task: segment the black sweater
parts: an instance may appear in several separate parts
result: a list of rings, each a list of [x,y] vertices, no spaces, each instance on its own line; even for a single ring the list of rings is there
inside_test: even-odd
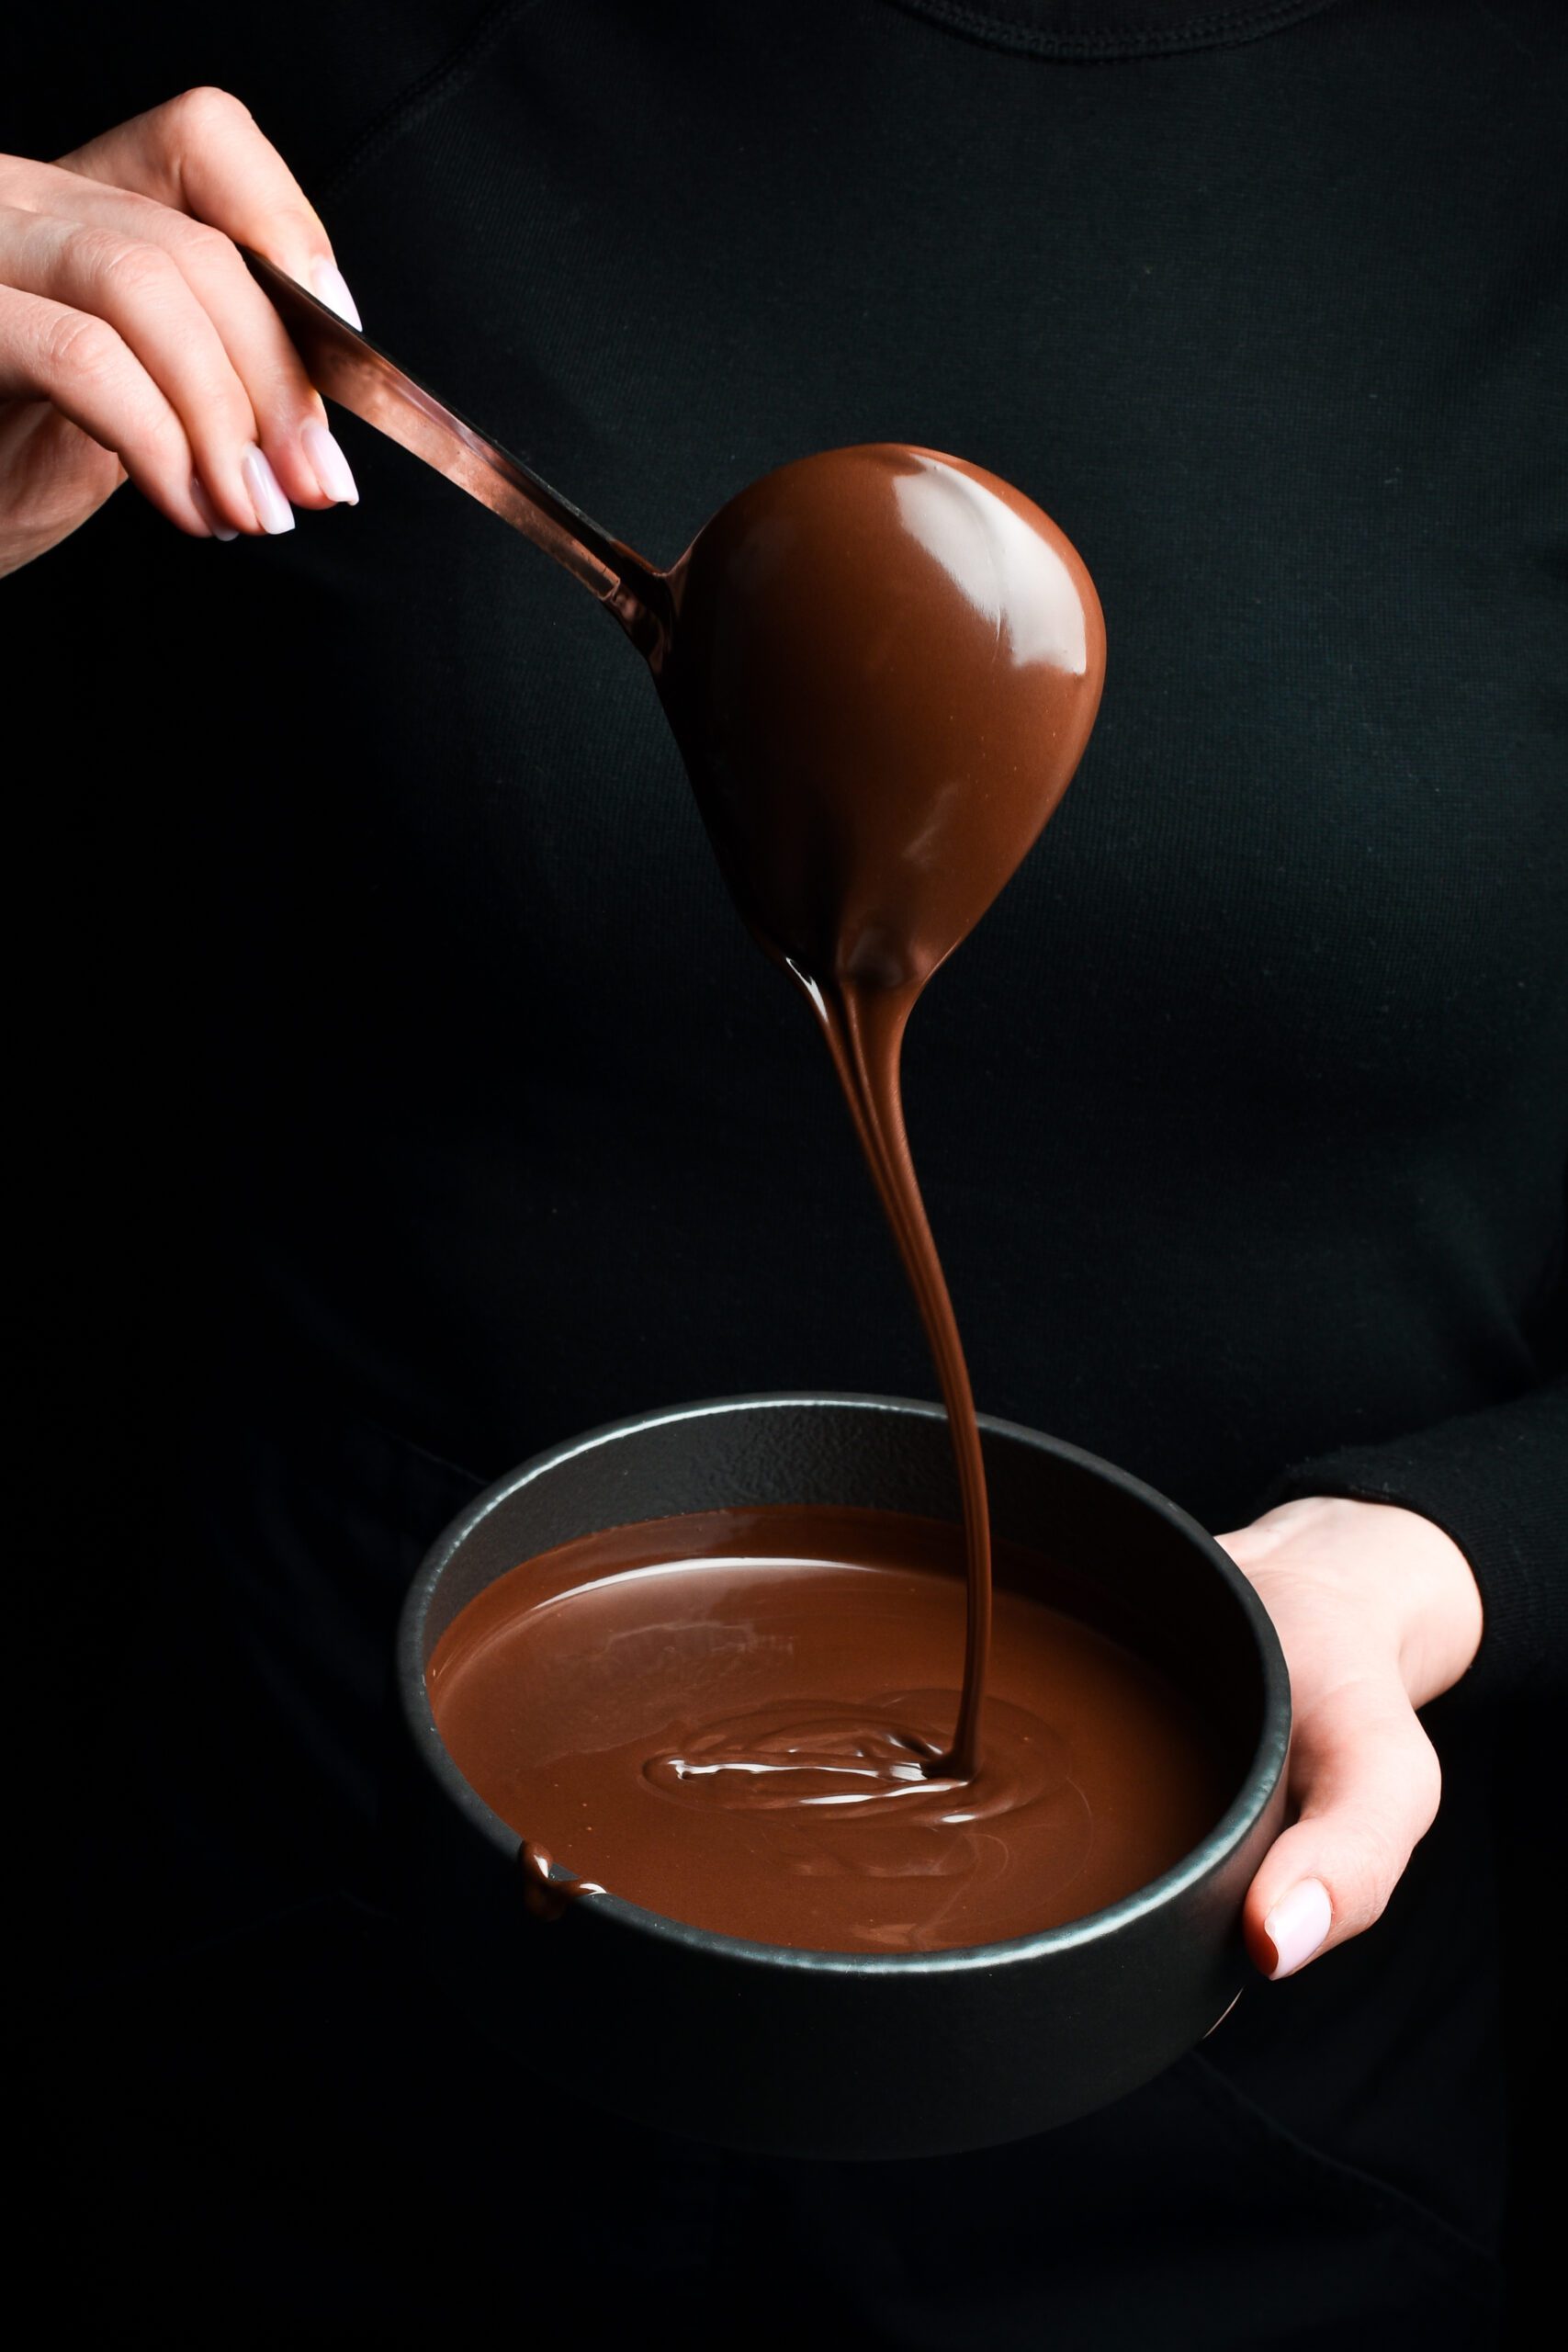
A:
[[[319,202],[371,334],[619,534],[667,562],[729,492],[791,456],[893,436],[972,458],[1034,496],[1083,551],[1108,616],[1109,685],[1089,756],[1039,850],[919,1008],[906,1055],[910,1129],[983,1406],[1118,1460],[1221,1529],[1288,1493],[1340,1492],[1404,1502],[1453,1534],[1482,1583],[1487,1630],[1462,1699],[1479,1710],[1562,1668],[1568,1608],[1563,1173],[1568,1152],[1563,172],[1568,39],[1545,0],[1282,0],[1254,6],[780,0],[525,6],[271,11],[268,40],[160,15],[123,57],[90,7],[80,85],[0,101],[0,144],[49,153],[196,79],[244,96]],[[281,1387],[479,1476],[639,1406],[773,1386],[931,1392],[921,1340],[810,1025],[728,909],[646,673],[576,585],[432,473],[343,420],[364,501],[271,544],[182,544],[130,495],[7,590],[8,629],[93,650],[57,707],[65,755],[50,840],[90,919],[50,986],[95,1079],[57,1109],[53,1203],[95,1207],[104,1111],[146,1121],[108,1255],[62,1277],[66,1313],[146,1307],[209,1388],[265,1356]],[[355,1587],[316,1545],[294,1611],[251,1611],[318,1748],[352,1747],[399,1579]],[[105,788],[128,739],[157,751],[156,787]],[[124,1240],[152,1242],[127,1285]]]
[[[1110,684],[1083,771],[1027,870],[921,1006],[908,1046],[910,1120],[984,1406],[1109,1453],[1220,1526],[1288,1488],[1386,1495],[1436,1518],[1470,1554],[1487,1601],[1478,1684],[1524,1683],[1562,1658],[1568,1412],[1561,1382],[1568,1017],[1563,597],[1562,37],[1552,10],[1317,6],[1139,7],[798,6],[494,8],[432,74],[411,10],[396,65],[413,86],[382,114],[379,42],[346,72],[351,11],[332,11],[305,121],[208,34],[86,87],[6,135],[36,153],[197,77],[239,85],[322,205],[371,331],[623,534],[666,561],[748,478],[809,448],[891,435],[970,455],[1036,496],[1085,552],[1109,616]],[[118,558],[158,616],[138,724],[197,761],[217,839],[198,1005],[217,1039],[251,1258],[288,1320],[398,1428],[479,1469],[637,1406],[775,1385],[930,1391],[919,1339],[808,1027],[728,912],[645,675],[564,576],[348,420],[365,503],[267,548],[189,548],[155,531],[131,500],[7,596],[108,598]]]

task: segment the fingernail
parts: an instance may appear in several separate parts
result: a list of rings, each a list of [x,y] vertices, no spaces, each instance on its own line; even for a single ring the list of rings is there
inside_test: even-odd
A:
[[[323,493],[335,503],[357,504],[359,496],[354,476],[344,455],[330,430],[320,423],[311,422],[301,432],[302,446]]]
[[[269,463],[261,450],[253,447],[245,451],[242,462],[242,472],[262,530],[268,535],[281,535],[295,528],[295,516]]]
[[[1320,1882],[1311,1878],[1292,1887],[1264,1919],[1264,1934],[1275,1951],[1275,1966],[1269,1972],[1271,1982],[1286,1978],[1305,1963],[1322,1947],[1332,1924],[1332,1905],[1327,1890]]]
[[[240,536],[238,530],[222,520],[198,479],[193,476],[189,488],[192,503],[213,538],[224,542],[232,541]]]
[[[333,264],[324,259],[318,259],[312,266],[311,275],[313,288],[319,300],[357,331],[362,330],[362,321],[357,307],[342,274]]]

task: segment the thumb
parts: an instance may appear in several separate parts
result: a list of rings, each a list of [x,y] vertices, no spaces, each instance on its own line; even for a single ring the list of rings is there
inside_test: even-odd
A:
[[[1345,1681],[1317,1698],[1297,1720],[1292,1748],[1291,1791],[1299,1816],[1271,1847],[1249,1890],[1244,1911],[1244,1932],[1254,1963],[1271,1980],[1289,1976],[1322,1951],[1362,1931],[1379,1918],[1415,1848],[1436,1816],[1441,1786],[1438,1760],[1396,1675]]]

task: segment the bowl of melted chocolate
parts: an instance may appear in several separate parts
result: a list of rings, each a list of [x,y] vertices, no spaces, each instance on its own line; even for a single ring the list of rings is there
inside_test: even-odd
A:
[[[420,1934],[465,2012],[539,2076],[649,2124],[774,2154],[875,2157],[962,2151],[1046,2130],[1123,2094],[1175,2060],[1222,2018],[1248,1976],[1238,1921],[1247,1883],[1280,1824],[1289,1721],[1286,1675],[1270,1626],[1247,1582],[1196,1522],[1129,1476],[1060,1442],[979,1417],[992,1532],[993,1620],[972,1774],[952,1758],[965,1653],[967,1558],[949,1430],[936,1406],[870,1397],[759,1396],[639,1417],[556,1449],[495,1485],[437,1543],[410,1596],[400,1635],[400,1702],[413,1750],[401,1844]]]

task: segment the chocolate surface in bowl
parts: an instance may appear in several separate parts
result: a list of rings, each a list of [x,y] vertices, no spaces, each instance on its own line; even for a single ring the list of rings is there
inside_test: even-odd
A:
[[[927,1519],[818,1506],[685,1514],[587,1536],[517,1566],[471,1601],[439,1640],[426,1677],[436,1723],[450,1754],[479,1794],[525,1839],[535,1871],[563,1865],[579,1881],[699,1927],[777,1945],[833,1951],[936,1951],[1005,1940],[1102,1909],[1162,1875],[1197,1844],[1234,1794],[1234,1772],[1192,1705],[1159,1670],[1097,1623],[1096,1592],[1014,1545],[996,1547],[997,1603],[980,1770],[964,1781],[937,1770],[957,1710],[964,1634],[964,1561],[958,1530]]]
[[[439,1736],[425,1677],[439,1642],[464,1608],[525,1561],[606,1529],[687,1513],[811,1507],[957,1520],[955,1480],[944,1417],[936,1407],[867,1397],[761,1396],[674,1409],[614,1426],[544,1454],[488,1490],[437,1543],[410,1593],[400,1633],[399,1683],[409,1742],[395,1836],[405,1902],[449,1996],[536,2075],[650,2124],[777,2154],[880,2157],[976,2148],[1052,2127],[1135,2087],[1187,2050],[1225,2012],[1247,1977],[1238,1923],[1244,1890],[1280,1818],[1290,1708],[1283,1665],[1262,1608],[1223,1551],[1182,1512],[1123,1473],[1058,1442],[988,1419],[981,1423],[996,1533],[1014,1570],[1050,1529],[1053,1577],[1071,1579],[1078,1608],[1150,1662],[1198,1712],[1231,1793],[1197,1844],[1152,1883],[1082,1918],[1004,1941],[922,1952],[789,1949],[695,1927],[610,1894],[586,1894],[547,1919],[531,1907],[518,1836],[468,1782]]]

